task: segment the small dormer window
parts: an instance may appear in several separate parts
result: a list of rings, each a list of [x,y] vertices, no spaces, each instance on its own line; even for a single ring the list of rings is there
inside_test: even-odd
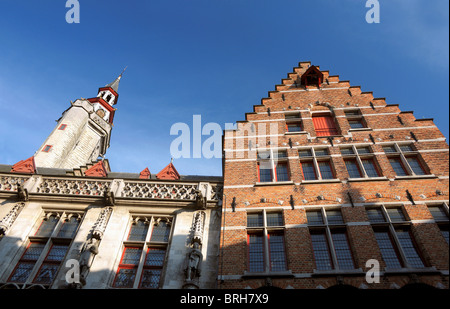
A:
[[[301,80],[302,85],[307,86],[305,87],[311,86],[315,86],[320,87],[323,81],[323,74],[317,67],[313,66],[312,66],[302,75]]]

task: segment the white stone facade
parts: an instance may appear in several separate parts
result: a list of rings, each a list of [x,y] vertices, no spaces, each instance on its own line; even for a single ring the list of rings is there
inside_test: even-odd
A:
[[[151,226],[161,219],[170,222],[170,231],[166,242],[156,242],[157,247],[165,250],[160,277],[155,287],[166,289],[180,289],[186,286],[186,268],[188,255],[191,249],[194,237],[201,238],[201,253],[203,257],[201,263],[200,276],[190,283],[189,288],[215,288],[217,276],[221,214],[221,195],[222,185],[220,181],[167,181],[157,180],[97,178],[0,173],[0,224],[3,228],[0,244],[0,288],[50,288],[54,289],[69,288],[100,289],[115,288],[114,283],[122,258],[125,247],[153,246],[148,235],[145,241],[127,241],[133,221],[146,218]],[[67,280],[67,276],[74,268],[70,261],[81,261],[83,251],[93,234],[98,246],[98,252],[91,256],[85,282],[71,285]],[[31,243],[42,243],[42,251],[34,256],[24,254]],[[138,287],[140,283],[139,279],[145,267],[142,256],[133,287]],[[74,222],[76,227],[74,234],[70,237],[61,235],[70,222]],[[60,258],[56,263],[52,258],[52,250],[58,246],[68,248],[66,252],[53,255]],[[25,271],[26,276],[16,281],[19,264],[32,267]],[[47,235],[43,236],[41,224],[56,221]],[[19,198],[17,191],[20,183],[28,194],[26,198]],[[204,226],[193,226],[196,216],[200,211]],[[198,202],[195,190],[200,190],[205,199],[203,203]],[[43,275],[45,267],[55,269],[49,278]],[[144,195],[151,188],[157,195]],[[40,276],[51,283],[39,283]],[[108,196],[104,194],[105,190],[113,194]]]
[[[94,107],[88,100],[80,99],[75,101],[69,109],[65,111],[52,132],[37,151],[34,157],[37,167],[44,167],[69,169],[78,168],[97,159],[99,155],[104,155],[109,145],[112,126],[98,115],[94,112]]]

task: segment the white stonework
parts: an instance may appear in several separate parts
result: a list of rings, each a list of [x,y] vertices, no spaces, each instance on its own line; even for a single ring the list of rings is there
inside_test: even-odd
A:
[[[126,186],[139,184],[146,188],[157,186],[161,188],[174,189],[194,188],[212,192],[221,191],[221,181],[167,181],[93,178],[37,175],[28,176],[9,173],[0,173],[1,184],[0,193],[0,219],[8,218],[8,228],[0,241],[0,287],[29,288],[33,287],[59,289],[70,287],[65,277],[71,268],[65,266],[68,260],[79,260],[83,246],[95,231],[101,211],[108,207],[112,209],[99,243],[98,249],[88,273],[85,284],[78,287],[85,289],[98,289],[113,288],[113,284],[124,249],[124,241],[129,233],[133,217],[169,218],[172,224],[159,286],[163,289],[182,289],[185,282],[185,272],[186,258],[190,250],[193,237],[198,234],[193,229],[193,220],[196,214],[202,212],[204,220],[201,249],[203,257],[200,277],[198,283],[199,288],[216,288],[220,230],[221,198],[219,194],[208,194],[206,209],[200,209],[191,195],[170,194],[162,198],[149,196],[128,196],[124,193]],[[16,283],[10,281],[11,276],[30,243],[42,240],[36,234],[44,218],[56,213],[59,221],[44,250],[50,250],[52,244],[60,244],[62,240],[57,236],[65,221],[73,215],[79,216],[80,222],[74,238],[65,241],[69,247],[54,279],[50,285],[33,283],[46,256],[40,257],[26,282]],[[29,199],[24,202],[19,200],[15,185],[19,180],[29,192]],[[105,188],[116,195],[114,206],[105,206],[105,197],[101,193]],[[19,202],[21,206],[20,212],[12,217],[7,216],[17,207]]]
[[[70,169],[78,168],[97,159],[99,155],[104,155],[109,145],[110,136],[112,127],[107,121],[99,117],[94,111],[93,105],[88,100],[76,100],[69,109],[65,111],[52,132],[37,151],[35,155],[35,162],[37,167],[44,167]],[[52,147],[47,152],[45,148],[48,145]],[[65,125],[64,130],[61,129],[61,125]]]

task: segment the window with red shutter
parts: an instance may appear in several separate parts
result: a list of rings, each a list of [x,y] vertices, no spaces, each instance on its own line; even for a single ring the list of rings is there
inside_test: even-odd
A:
[[[338,131],[332,116],[330,115],[318,115],[312,117],[314,127],[316,132],[316,136],[327,136],[338,135]]]

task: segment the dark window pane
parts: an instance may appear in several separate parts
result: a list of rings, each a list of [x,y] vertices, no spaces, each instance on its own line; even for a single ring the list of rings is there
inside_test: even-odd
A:
[[[36,277],[33,282],[35,283],[44,284],[51,284],[53,281],[59,268],[59,264],[52,264],[44,263],[41,267]]]
[[[384,217],[381,209],[369,209],[366,211],[370,222],[373,223],[385,222],[386,221]]]
[[[350,178],[361,178],[362,176],[355,160],[346,160],[345,163],[348,173]]]
[[[159,283],[161,275],[161,269],[144,269],[142,275],[141,283],[140,284],[139,288],[144,288],[155,289],[159,287]]]
[[[319,161],[318,164],[320,172],[322,179],[334,179],[334,176],[332,171],[331,166],[329,161]]]
[[[399,176],[406,176],[408,175],[405,169],[404,168],[400,158],[389,158],[389,161],[396,174]]]
[[[433,217],[436,221],[447,220],[449,219],[447,213],[444,211],[443,206],[429,206],[428,208]]]
[[[303,162],[301,163],[304,179],[305,180],[316,180],[317,178],[315,173],[314,166],[312,162]]]
[[[358,154],[366,154],[371,153],[370,147],[358,147],[357,150]]]
[[[331,270],[332,268],[332,263],[328,245],[325,234],[311,234],[312,245],[313,249],[316,266],[317,270]]]
[[[378,231],[376,231],[375,234],[376,239],[381,252],[382,256],[387,268],[397,269],[402,267],[398,256],[393,243],[390,237],[388,232]]]
[[[305,214],[307,214],[307,220],[309,225],[320,225],[324,224],[323,217],[321,211],[309,211]]]
[[[299,155],[299,157],[311,157],[312,155],[312,154],[311,150],[307,149],[305,150],[300,150],[298,151]]]
[[[282,213],[267,213],[266,218],[267,216],[267,226],[282,226],[283,224],[283,220]]]
[[[349,124],[352,129],[360,128],[364,128],[365,127],[363,123],[362,124],[362,120],[348,120]]]
[[[341,148],[341,154],[344,155],[350,155],[354,154],[353,148],[349,147],[351,148]]]
[[[68,246],[64,245],[53,245],[45,260],[48,261],[54,261],[61,262],[64,258],[67,252],[68,248]]]
[[[289,123],[291,124],[287,124],[287,131],[290,132],[301,132],[302,130],[301,124],[299,123]]]
[[[354,269],[354,264],[350,248],[347,239],[345,232],[333,232],[332,235],[333,243],[336,255],[338,265],[340,269]]]
[[[318,156],[327,156],[329,155],[328,150],[329,149],[316,149],[315,151],[315,155]]]
[[[11,276],[9,281],[14,282],[20,283],[24,283],[26,281],[30,274],[35,264],[35,262],[30,263],[26,262],[20,262],[17,266],[12,276]]]
[[[36,236],[49,237],[50,237],[59,219],[55,216],[53,215],[43,220],[37,232],[36,231]]]
[[[156,225],[154,225],[150,241],[163,242],[168,242],[170,233],[171,226],[166,222],[165,221],[161,221]]]
[[[366,173],[368,177],[377,177],[379,176],[374,162],[373,159],[362,159],[361,161],[364,167]]]
[[[147,254],[144,266],[162,267],[164,264],[164,262],[166,251],[165,249],[157,248],[150,248]]]
[[[128,236],[128,240],[133,241],[144,241],[148,232],[149,224],[143,220],[137,220],[139,221],[135,222],[131,225],[130,232]]]
[[[406,221],[405,215],[404,214],[401,208],[387,208],[386,210],[392,222],[400,221]]]
[[[337,210],[330,210],[326,212],[328,224],[342,224],[344,223],[341,211]]]
[[[263,240],[263,236],[261,235],[260,235],[253,234],[249,235],[249,270],[251,272],[260,272],[264,271],[264,257]]]
[[[75,217],[71,217],[70,219],[64,222],[61,228],[58,233],[57,237],[66,238],[72,238],[74,237],[76,232],[79,225],[79,220]]]
[[[401,246],[405,255],[406,259],[411,266],[417,268],[423,268],[424,266],[423,262],[419,255],[417,250],[413,242],[411,235],[409,231],[400,229],[396,229],[396,233]]]
[[[125,251],[122,259],[121,264],[130,265],[138,265],[139,263],[142,251],[142,249],[140,248],[125,248]]]
[[[411,145],[401,145],[399,146],[403,153],[404,152],[410,152],[414,151],[414,150]]]
[[[32,260],[37,261],[41,254],[45,246],[45,244],[41,243],[31,243],[27,249],[21,260]]]
[[[270,169],[265,169],[260,167],[259,173],[260,171],[260,177],[259,181],[262,182],[271,182],[272,180],[272,170]]]
[[[276,166],[277,181],[289,181],[289,178],[287,164],[285,163],[278,163]]]
[[[407,157],[406,159],[409,165],[413,171],[416,175],[424,175],[426,174],[421,165],[416,157]]]
[[[396,149],[395,146],[392,145],[390,146],[384,146],[382,147],[385,153],[394,153],[398,151]]]
[[[262,213],[255,213],[251,214],[247,214],[247,226],[250,227],[262,227],[263,225],[263,217]]]
[[[119,269],[115,279],[114,284],[113,286],[119,288],[132,288],[135,280],[136,274],[136,268],[123,268]]]
[[[269,234],[269,240],[270,262],[270,266],[272,271],[282,271],[286,270],[285,252],[284,243],[284,236],[281,234]]]

